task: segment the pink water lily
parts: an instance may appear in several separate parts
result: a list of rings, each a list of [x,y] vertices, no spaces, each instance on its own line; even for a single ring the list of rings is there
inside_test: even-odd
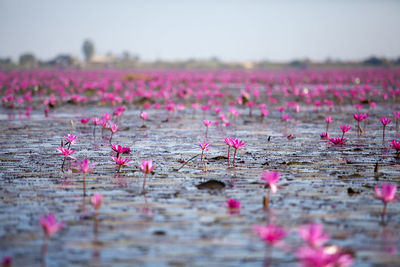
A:
[[[118,157],[111,156],[111,157],[113,160],[118,166],[118,173],[120,173],[120,170],[122,166],[129,166],[128,162],[132,161],[131,160],[130,158],[126,158]]]
[[[86,196],[86,174],[90,172],[92,172],[92,168],[97,164],[95,163],[90,164],[89,159],[87,158],[83,159],[85,160],[80,161],[78,160],[76,161],[79,169],[83,174],[83,195]]]
[[[394,139],[395,140],[390,141],[389,143],[393,150],[394,148],[396,151],[397,157],[400,157],[400,139],[399,141]]]
[[[285,229],[275,225],[272,224],[264,226],[262,225],[257,225],[253,226],[253,232],[259,236],[262,240],[272,245],[274,245],[281,241],[282,239],[286,237],[288,233]]]
[[[281,175],[279,172],[269,171],[263,171],[262,175],[261,180],[265,181],[268,185],[272,193],[276,193],[277,191],[277,185],[276,185],[279,180]]]
[[[383,183],[380,188],[376,186],[374,187],[375,193],[374,197],[377,199],[381,200],[384,204],[384,208],[382,214],[382,224],[385,224],[384,218],[385,218],[387,208],[387,204],[394,201],[399,198],[398,197],[397,195],[396,197],[397,185],[395,184]]]
[[[235,149],[234,154],[233,160],[232,163],[233,167],[235,167],[235,161],[237,150],[242,148],[246,146],[247,144],[244,142],[236,138],[232,138],[231,141],[232,143],[232,147]]]
[[[146,160],[142,161],[142,162],[140,166],[140,170],[145,173],[148,174],[152,172],[156,167],[157,166],[153,164],[152,160]]]
[[[47,217],[39,217],[39,221],[44,231],[47,236],[51,236],[53,235],[65,226],[65,223],[63,222],[58,222],[53,213],[49,213],[45,216]]]
[[[76,158],[72,156],[70,156],[76,152],[77,151],[61,146],[56,149],[56,150],[60,152],[64,157],[61,168],[62,172],[64,172],[64,166],[66,158],[70,158],[75,160]]]
[[[269,187],[267,196],[264,196],[264,207],[268,209],[269,208],[270,198],[270,193],[276,193],[277,191],[277,183],[279,180],[281,175],[279,172],[269,171],[263,171],[262,175],[261,180],[263,180],[266,184]]]
[[[145,121],[148,119],[149,115],[147,112],[141,112],[140,117],[143,121],[143,123],[142,127],[145,127]]]
[[[64,157],[68,157],[74,159],[75,159],[75,158],[71,156],[71,155],[75,153],[77,151],[67,148],[63,147],[59,147],[55,149],[60,152],[62,156],[63,155]]]
[[[143,181],[142,192],[144,193],[146,192],[145,188],[147,175],[151,173],[156,167],[155,163],[154,165],[152,161],[153,160],[144,160],[139,167],[142,172],[145,173],[144,182]]]
[[[348,139],[344,138],[329,138],[329,140],[332,144],[337,145],[343,145],[346,141]]]
[[[199,145],[203,152],[204,151],[208,151],[209,146],[210,148],[210,143],[206,143],[204,140],[203,143],[199,142]]]
[[[330,134],[328,133],[330,132],[324,132],[320,134],[321,139],[329,139]]]
[[[203,124],[204,124],[206,128],[205,137],[206,139],[208,136],[208,128],[212,125],[212,121],[208,120],[203,120]]]
[[[229,214],[233,215],[235,214],[239,214],[241,206],[241,202],[239,200],[232,198],[228,198],[230,199],[226,200],[226,206],[228,210]]]
[[[352,127],[348,125],[342,124],[341,126],[340,124],[340,129],[341,129],[343,134],[342,135],[342,139],[344,139],[344,134],[349,131]]]
[[[229,168],[229,164],[230,150],[231,146],[233,146],[233,138],[230,137],[224,138],[225,145],[226,144],[228,145],[228,149],[227,162]]]
[[[385,183],[387,184],[382,184],[380,188],[376,186],[374,187],[375,193],[375,198],[376,198],[383,201],[384,203],[388,203],[393,201],[397,199],[396,195],[397,185],[393,184],[391,184]]]
[[[98,210],[102,204],[103,202],[103,196],[99,193],[94,193],[91,198],[91,203],[96,211],[97,210]]]
[[[113,142],[112,141],[113,134],[117,132],[118,130],[118,125],[116,124],[111,124],[110,127],[111,134],[110,136],[109,143]]]
[[[366,118],[367,120],[368,114],[364,113],[356,113],[352,115],[357,122],[358,132],[359,135],[362,135],[363,131],[363,130],[360,125],[360,122],[365,120]]]
[[[325,234],[323,231],[323,225],[321,224],[310,223],[310,224],[300,226],[298,229],[298,233],[303,240],[309,244],[309,246],[314,247],[319,247],[321,246],[329,240],[329,235]]]
[[[383,126],[382,139],[382,143],[386,142],[385,141],[385,129],[388,125],[389,127],[389,123],[391,122],[391,119],[386,117],[381,117],[380,120]]]
[[[88,173],[92,171],[92,169],[96,164],[96,162],[92,163],[90,163],[88,158],[86,158],[81,161],[77,160],[77,163],[79,168],[82,173]]]
[[[80,122],[85,125],[90,121],[90,120],[89,116],[88,118],[83,118],[79,119]]]
[[[300,262],[303,267],[347,267],[353,264],[354,260],[350,254],[343,252],[333,246],[321,247],[313,248],[306,246],[304,246],[297,250],[296,254]]]
[[[77,136],[71,134],[67,134],[67,136],[64,136],[64,138],[66,142],[65,146],[66,145],[69,145],[69,147],[73,144],[77,142]]]

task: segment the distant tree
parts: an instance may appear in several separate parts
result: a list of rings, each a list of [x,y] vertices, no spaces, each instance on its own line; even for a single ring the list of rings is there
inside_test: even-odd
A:
[[[366,59],[362,62],[364,64],[362,65],[377,66],[382,66],[387,64],[387,60],[383,58],[379,58],[374,56],[371,57]]]
[[[33,68],[34,67],[37,65],[37,61],[35,56],[31,53],[26,53],[21,55],[20,54],[19,61],[19,65],[23,67]]]
[[[85,40],[83,44],[82,49],[85,59],[87,62],[91,60],[94,55],[95,51],[94,45],[93,42],[87,39],[88,40]]]

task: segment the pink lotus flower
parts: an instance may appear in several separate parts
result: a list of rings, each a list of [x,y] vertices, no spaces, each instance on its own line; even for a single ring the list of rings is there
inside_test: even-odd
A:
[[[374,187],[375,191],[375,193],[374,197],[378,199],[383,201],[384,203],[388,203],[393,201],[397,199],[396,194],[397,186],[394,184],[382,184],[380,188],[376,186]]]
[[[75,153],[77,151],[68,148],[62,147],[58,147],[56,150],[60,152],[62,156],[63,155],[66,159],[68,157],[74,159],[75,159],[75,158],[71,156],[71,155]]]
[[[112,156],[111,157],[115,162],[118,166],[118,173],[120,173],[120,170],[122,166],[129,166],[128,162],[132,161],[131,160],[130,158],[126,158],[118,157],[119,158]]]
[[[350,254],[343,252],[339,250],[334,246],[330,246],[317,248],[313,248],[305,246],[297,250],[296,254],[300,261],[303,267],[347,267],[353,264],[354,261]]]
[[[90,121],[90,118],[83,118],[79,119],[80,122],[85,125]]]
[[[118,125],[116,124],[111,124],[110,129],[111,133],[109,141],[111,144],[112,140],[113,134],[117,132],[118,130]]]
[[[360,122],[366,119],[367,118],[367,114],[365,113],[361,114],[363,113],[356,113],[354,114],[353,115],[354,119],[359,122]]]
[[[241,206],[241,202],[239,200],[231,198],[230,198],[226,201],[226,205],[228,209],[239,209]]]
[[[351,126],[343,124],[344,125],[340,125],[340,129],[341,129],[343,134],[342,135],[342,139],[344,139],[344,137],[345,133],[349,131],[351,128]]]
[[[282,113],[281,118],[283,121],[287,121],[291,119],[291,116],[287,114],[283,114]]]
[[[56,150],[60,152],[64,157],[63,162],[61,168],[63,173],[64,171],[64,166],[66,158],[70,158],[75,160],[76,158],[72,156],[71,155],[77,151],[67,148],[66,148],[62,146],[61,146],[56,149]]]
[[[380,120],[383,126],[387,126],[391,121],[391,119],[386,117],[381,117]]]
[[[389,142],[391,147],[396,150],[397,156],[398,158],[400,155],[400,141],[394,140],[393,140]]]
[[[207,127],[208,127],[212,125],[212,121],[208,120],[203,120],[203,124]]]
[[[93,119],[92,117],[92,121],[95,126],[100,125],[101,125],[101,121],[98,117],[94,117]]]
[[[110,144],[112,149],[117,153],[117,157],[119,157],[119,153],[120,154],[124,152],[124,147],[123,147],[120,145],[112,144],[112,143]]]
[[[143,112],[140,114],[140,118],[145,121],[146,120],[148,119],[148,115],[149,116],[147,112]]]
[[[95,163],[90,164],[88,158],[85,158],[85,159],[81,161],[77,160],[78,167],[83,174],[83,195],[86,196],[86,174],[90,172],[92,172],[92,168],[97,164]]]
[[[77,160],[78,166],[81,172],[83,173],[87,173],[92,172],[92,168],[97,164],[95,163],[90,164],[90,163],[88,158],[85,158],[85,159],[81,161]]]
[[[64,136],[64,138],[66,142],[65,146],[66,145],[70,144],[69,145],[69,146],[77,142],[77,136],[71,134],[67,134],[67,136]]]
[[[120,154],[129,154],[131,153],[131,149],[128,147],[123,147],[120,145],[116,145],[111,143],[111,145],[110,143],[112,149],[117,153],[117,156],[116,157],[118,158]]]
[[[116,124],[111,124],[110,129],[112,133],[116,133],[118,130],[118,125]]]
[[[326,116],[325,118],[325,122],[328,124],[333,122],[333,118],[332,120],[331,116]]]
[[[146,174],[148,174],[152,172],[156,167],[153,163],[152,160],[146,160],[142,161],[142,162],[140,166],[140,170]]]
[[[241,203],[240,201],[236,199],[231,198],[226,201],[226,206],[228,210],[229,214],[233,215],[235,214],[239,214],[240,212]]]
[[[331,116],[326,116],[325,119],[326,125],[327,123],[326,128],[326,132],[330,131],[329,130],[329,124],[332,123],[333,119],[332,120]]]
[[[232,146],[236,149],[240,149],[246,146],[246,143],[236,138],[232,138]]]
[[[44,231],[47,236],[51,236],[57,232],[65,226],[65,223],[57,221],[53,213],[48,213],[46,217],[39,217],[39,221]]]
[[[363,114],[359,113],[354,113],[356,114],[353,114],[354,119],[357,121],[357,126],[359,131],[359,135],[361,135],[363,131],[360,125],[360,122],[365,120],[368,116],[368,114],[364,113]]]
[[[146,192],[145,188],[147,175],[151,173],[156,167],[153,163],[152,160],[144,160],[139,167],[142,172],[145,173],[144,182],[143,181],[142,192],[144,193]]]
[[[207,120],[203,120],[203,123],[206,127],[205,137],[207,138],[208,136],[208,130],[209,126],[213,125],[212,124],[212,121]]]
[[[343,124],[344,125],[340,125],[340,128],[344,134],[345,133],[348,132],[351,128],[351,126]]]
[[[324,132],[320,134],[321,139],[328,139],[330,135],[329,132]]]
[[[232,138],[232,147],[234,147],[235,148],[234,155],[232,163],[233,167],[235,167],[235,161],[237,150],[242,148],[246,146],[246,145],[247,144],[242,141],[236,138]]]
[[[94,193],[91,198],[91,202],[95,210],[98,210],[103,202],[103,196],[99,193]]]
[[[381,200],[384,204],[384,208],[382,214],[382,224],[385,224],[384,218],[386,213],[387,205],[387,203],[395,201],[398,197],[396,194],[397,186],[394,184],[382,184],[380,188],[376,186],[375,187],[375,193],[374,197],[377,199]]]
[[[201,147],[202,151],[208,151],[208,149],[210,145],[210,143],[206,143],[204,140],[203,143],[199,142],[199,146]]]
[[[383,126],[383,131],[382,138],[383,136],[382,143],[386,142],[385,141],[385,129],[391,121],[391,119],[386,117],[381,117],[380,120]]]
[[[229,168],[229,163],[230,151],[230,147],[233,146],[233,138],[229,137],[225,138],[224,137],[224,141],[228,146],[228,154],[227,158],[228,166]]]
[[[269,225],[264,226],[260,225],[257,225],[253,226],[253,232],[259,236],[262,240],[272,245],[274,245],[280,241],[287,236],[288,232],[284,229],[275,225],[271,224]]]
[[[271,193],[276,193],[277,191],[277,187],[276,183],[278,182],[281,175],[279,172],[269,171],[263,171],[262,175],[261,180],[263,180],[268,184],[270,189],[273,192]]]
[[[329,235],[325,234],[323,231],[323,226],[322,224],[318,224],[310,223],[311,224],[304,225],[299,227],[298,230],[300,237],[312,247],[319,247],[329,240]]]
[[[103,113],[102,115],[102,119],[106,122],[110,121],[112,119],[112,115],[108,113]]]
[[[346,142],[346,138],[329,138],[329,140],[332,144],[337,145],[341,145],[345,143]]]

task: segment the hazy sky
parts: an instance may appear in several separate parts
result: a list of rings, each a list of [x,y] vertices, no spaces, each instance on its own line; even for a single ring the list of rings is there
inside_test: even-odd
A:
[[[145,0],[141,1],[129,0],[111,0],[107,1],[95,0],[0,0],[0,57],[12,57],[15,61],[21,53],[31,52],[41,59],[49,59],[60,53],[67,53],[82,58],[81,46],[85,38],[89,38],[94,42],[98,55],[110,52],[118,55],[125,51],[138,54],[143,60],[166,59],[208,58],[215,56],[224,60],[288,60],[307,57],[314,60],[323,60],[329,57],[335,59],[360,59],[373,55],[394,58],[400,56],[400,1],[394,0],[241,0],[234,1],[222,0]]]

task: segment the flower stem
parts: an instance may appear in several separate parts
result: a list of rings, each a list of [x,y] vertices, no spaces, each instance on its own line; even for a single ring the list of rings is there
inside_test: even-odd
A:
[[[142,193],[145,193],[146,192],[145,188],[146,184],[147,173],[145,173],[143,185],[142,189]]]
[[[64,166],[66,158],[65,156],[63,160],[62,166],[61,167],[63,173],[64,171]]]
[[[234,168],[235,166],[235,159],[237,151],[237,150],[236,147],[234,153],[233,161],[232,164]]]
[[[385,201],[384,204],[384,208],[382,214],[382,222],[383,226],[385,223],[384,219],[386,214],[387,207],[387,203]]]
[[[84,194],[82,195],[86,196],[86,173],[84,173],[83,180],[83,192]]]
[[[227,160],[228,166],[229,168],[229,164],[230,162],[229,163],[230,151],[230,146],[228,146],[228,155]]]
[[[385,124],[383,127],[383,134],[382,137],[383,135],[382,143],[386,142],[385,141]]]

